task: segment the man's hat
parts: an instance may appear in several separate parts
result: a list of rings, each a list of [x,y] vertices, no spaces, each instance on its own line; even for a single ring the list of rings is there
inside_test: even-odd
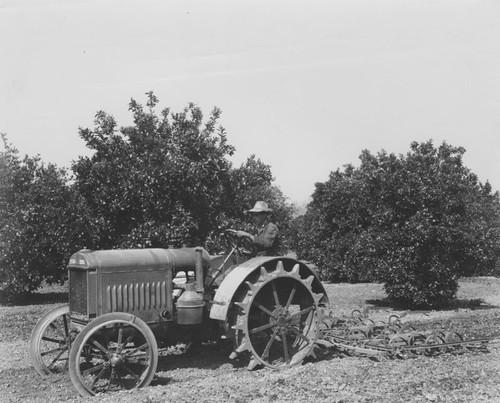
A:
[[[268,213],[273,211],[273,210],[269,208],[267,203],[263,201],[257,201],[252,209],[248,210],[249,213],[259,213],[264,212]]]

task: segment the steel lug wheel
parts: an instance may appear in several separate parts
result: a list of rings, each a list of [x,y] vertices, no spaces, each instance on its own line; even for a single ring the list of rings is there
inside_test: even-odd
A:
[[[318,304],[323,295],[312,292],[311,286],[313,275],[305,279],[300,277],[298,264],[290,271],[285,271],[281,260],[273,271],[262,267],[259,278],[255,283],[247,282],[248,291],[242,302],[236,303],[242,308],[234,329],[239,335],[237,339],[239,344],[233,356],[246,351],[250,353],[251,357],[248,368],[252,369],[258,365],[262,365],[273,368],[290,367],[300,363],[309,355],[313,355],[313,350],[319,331],[320,320],[318,310]]]

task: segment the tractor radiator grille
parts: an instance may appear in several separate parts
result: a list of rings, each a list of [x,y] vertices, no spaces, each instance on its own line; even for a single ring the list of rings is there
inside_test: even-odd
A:
[[[145,311],[166,309],[167,305],[167,281],[156,281],[158,282],[139,283],[120,285],[108,285],[106,290],[107,312],[124,312]]]
[[[87,302],[88,298],[87,293],[87,285],[88,275],[87,271],[75,270],[69,270],[69,299],[70,311],[76,313],[83,315],[88,315],[88,309]]]

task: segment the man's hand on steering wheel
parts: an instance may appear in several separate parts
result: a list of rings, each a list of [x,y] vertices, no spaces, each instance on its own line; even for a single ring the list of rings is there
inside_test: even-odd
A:
[[[253,241],[254,240],[254,236],[245,231],[237,230],[236,233],[237,236],[241,238],[245,237],[248,238]]]
[[[240,231],[231,229],[226,229],[223,234],[231,248],[236,248],[236,249],[240,255],[250,257],[256,254],[255,246],[253,242],[253,236],[244,231]]]

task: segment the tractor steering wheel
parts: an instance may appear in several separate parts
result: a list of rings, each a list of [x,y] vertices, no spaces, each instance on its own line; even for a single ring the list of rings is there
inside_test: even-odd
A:
[[[255,246],[251,238],[245,235],[241,236],[238,236],[238,231],[231,229],[226,229],[223,234],[225,239],[227,243],[230,248],[236,248],[237,252],[242,256],[248,257],[252,257],[256,253]]]

